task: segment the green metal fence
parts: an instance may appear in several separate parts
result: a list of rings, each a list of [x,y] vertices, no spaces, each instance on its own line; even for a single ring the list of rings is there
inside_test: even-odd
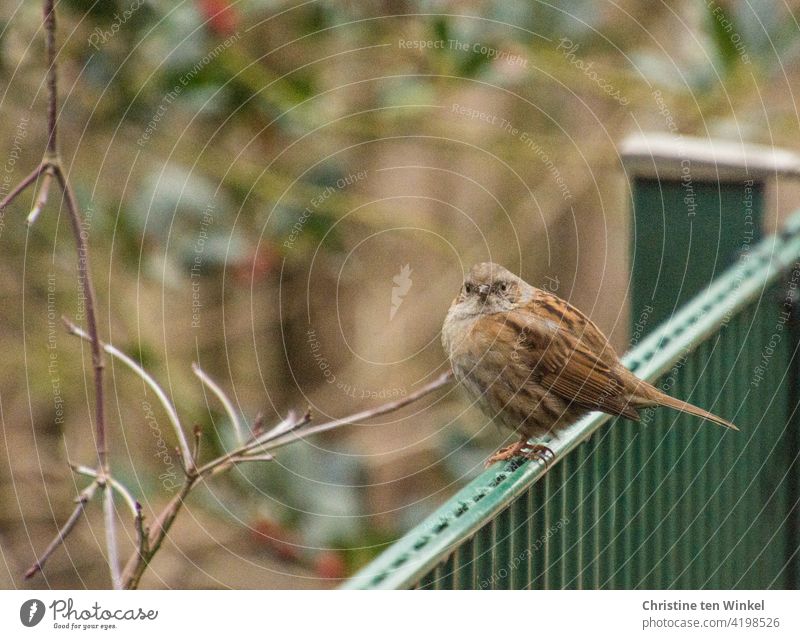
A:
[[[670,392],[731,419],[742,428],[738,434],[665,409],[646,413],[640,424],[595,413],[573,425],[552,447],[558,460],[546,473],[540,463],[511,462],[488,469],[344,585],[350,588],[800,588],[800,535],[798,458],[798,384],[797,347],[800,339],[794,309],[800,274],[800,212],[781,235],[767,238],[625,356],[624,362],[641,376]]]

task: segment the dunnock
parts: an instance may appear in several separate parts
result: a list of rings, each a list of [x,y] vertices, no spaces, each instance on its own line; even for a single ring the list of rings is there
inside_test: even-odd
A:
[[[480,263],[471,269],[449,310],[442,329],[442,341],[455,376],[486,414],[519,434],[521,440],[489,457],[487,464],[520,456],[547,460],[553,453],[543,444],[529,444],[528,439],[554,434],[590,411],[600,411],[638,421],[640,408],[666,406],[738,430],[733,424],[703,409],[669,396],[637,377],[624,366],[602,332],[580,311],[555,295],[532,286],[495,263]]]

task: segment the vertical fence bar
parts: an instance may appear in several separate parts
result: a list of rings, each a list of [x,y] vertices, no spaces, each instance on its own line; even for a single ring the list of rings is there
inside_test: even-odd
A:
[[[633,483],[636,472],[635,464],[636,460],[630,446],[636,436],[634,432],[635,424],[629,420],[617,420],[613,426],[620,431],[619,436],[621,449],[619,457],[615,461],[615,472],[619,478],[619,521],[614,544],[617,560],[614,570],[616,587],[627,589],[632,587],[631,561],[634,543],[634,514],[638,506],[633,498],[634,487]]]
[[[536,494],[538,484],[536,484],[528,489],[525,496],[527,504],[527,510],[529,514],[529,520],[527,530],[529,552],[527,558],[527,570],[528,580],[527,589],[534,589],[539,568],[539,563],[538,550],[535,545],[536,537],[537,524],[539,517],[537,506]]]
[[[718,426],[706,422],[700,434],[700,444],[704,454],[698,494],[698,499],[702,509],[700,515],[702,524],[703,538],[699,560],[694,564],[689,584],[703,583],[709,572],[709,567],[713,565],[712,559],[713,549],[718,542],[716,535],[715,505],[716,495],[716,471],[720,461],[720,450],[725,434]],[[703,372],[701,382],[700,405],[708,407],[713,412],[719,412],[720,408],[717,401],[718,393],[723,391],[724,378],[716,366],[717,360],[718,339],[706,341],[700,348],[699,355]]]
[[[578,447],[577,456],[576,482],[577,486],[577,498],[567,509],[565,514],[568,520],[568,525],[577,527],[577,547],[572,549],[575,555],[575,570],[567,586],[579,589],[584,589],[587,567],[587,558],[591,556],[591,545],[589,541],[591,525],[591,504],[587,501],[588,485],[591,475],[590,461],[589,457],[591,449],[588,441],[587,442]]]
[[[523,589],[528,587],[530,577],[528,569],[529,564],[527,556],[529,549],[528,543],[530,520],[527,495],[523,495],[513,502],[511,508],[511,525],[512,533],[511,546],[512,568],[512,579],[511,588],[516,589]]]
[[[704,587],[717,589],[721,588],[721,584],[718,571],[714,572],[722,560],[722,530],[724,514],[722,507],[722,501],[725,488],[724,480],[726,472],[724,461],[725,451],[727,445],[725,437],[716,450],[708,475],[709,489],[712,493],[709,515],[712,526],[711,539],[707,555],[710,568],[705,574],[698,575],[696,583],[700,584]],[[712,380],[719,380],[722,384],[727,372],[722,365],[724,354],[725,344],[729,338],[725,329],[715,342],[710,363],[710,374]],[[730,394],[730,381],[720,389],[719,393],[723,399],[716,402],[715,407],[721,414],[733,418],[733,411],[726,410],[725,396]],[[708,396],[713,396],[717,394],[713,390]]]
[[[566,538],[565,532],[558,527],[563,515],[563,511],[566,503],[568,488],[567,484],[570,470],[570,458],[565,458],[558,466],[550,471],[552,474],[553,492],[551,496],[549,525],[546,531],[551,555],[551,561],[549,574],[550,580],[549,588],[554,589],[563,589],[565,585],[567,568],[566,548],[564,542]]]
[[[790,501],[789,506],[790,510],[787,514],[787,550],[785,576],[783,583],[775,586],[790,589],[800,589],[800,263],[794,262],[787,290],[787,300],[790,304],[790,315],[788,327],[790,338],[788,389],[788,431],[787,440],[789,471],[787,479],[787,489]]]
[[[658,447],[659,437],[654,425],[654,417],[655,413],[651,408],[642,413],[641,431],[636,441],[637,453],[641,462],[641,476],[636,489],[637,501],[642,507],[639,523],[641,531],[635,558],[633,588],[643,588],[652,577],[652,562],[661,530],[657,517],[658,503],[664,499],[664,486],[659,486],[660,478]]]
[[[495,582],[492,589],[508,590],[511,586],[513,563],[511,549],[512,528],[511,521],[511,509],[506,507],[498,516],[495,520],[494,525],[496,531],[493,550],[494,556],[494,572]]]
[[[455,574],[455,588],[462,590],[469,590],[476,589],[475,576],[475,551],[474,538],[469,538],[462,543],[456,550],[454,554]]]
[[[478,533],[476,539],[476,557],[477,585],[478,589],[493,589],[494,557],[494,551],[495,529],[493,522],[488,522]]]
[[[551,547],[551,540],[547,534],[552,522],[552,513],[553,483],[551,474],[547,473],[544,478],[543,485],[544,485],[543,516],[541,517],[543,524],[539,541],[542,547],[542,565],[544,571],[542,577],[542,588],[547,589],[552,589],[552,576],[551,563],[553,559],[553,555]]]
[[[591,553],[588,557],[590,564],[589,578],[586,582],[588,588],[599,589],[601,569],[600,555],[602,546],[601,523],[600,488],[602,479],[603,467],[601,462],[602,456],[599,450],[599,434],[595,434],[590,441],[592,446],[591,467],[592,472],[590,509],[591,514],[590,523]]]
[[[613,542],[619,528],[619,477],[615,465],[619,458],[620,446],[619,430],[616,428],[618,420],[613,420],[606,430],[604,452],[604,468],[607,474],[606,479],[608,494],[611,498],[604,506],[603,525],[601,529],[601,542],[603,561],[601,565],[601,587],[612,589],[616,587],[614,579],[616,561],[616,555]]]

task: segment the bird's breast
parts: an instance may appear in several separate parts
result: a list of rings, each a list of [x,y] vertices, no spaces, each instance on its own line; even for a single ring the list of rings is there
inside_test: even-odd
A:
[[[443,344],[452,366],[455,377],[471,390],[486,389],[497,382],[509,387],[520,387],[530,380],[533,371],[527,369],[520,354],[520,349],[524,348],[517,333],[511,325],[499,318],[487,315],[465,318],[451,318],[444,324],[442,336]]]

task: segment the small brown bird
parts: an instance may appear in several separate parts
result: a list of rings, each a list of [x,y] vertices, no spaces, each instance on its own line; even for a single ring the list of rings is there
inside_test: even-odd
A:
[[[487,464],[519,456],[546,461],[554,455],[546,445],[528,443],[528,438],[541,438],[559,431],[590,411],[600,411],[638,421],[640,408],[664,406],[697,416],[737,431],[735,425],[703,409],[669,396],[637,377],[623,365],[607,339],[592,321],[577,309],[554,294],[535,288],[495,263],[479,263],[471,269],[449,310],[442,329],[442,341],[455,376],[486,414],[519,434],[521,440],[489,457]]]

